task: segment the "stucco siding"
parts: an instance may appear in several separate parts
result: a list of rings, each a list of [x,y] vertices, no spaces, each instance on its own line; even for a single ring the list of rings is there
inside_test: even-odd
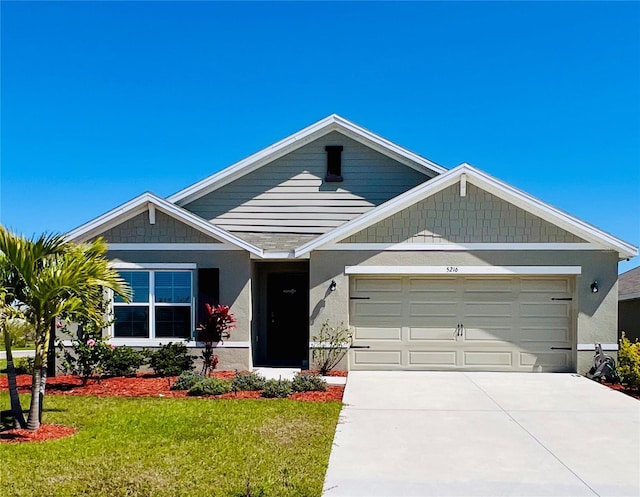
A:
[[[341,243],[514,243],[575,243],[584,242],[580,238],[469,183],[466,196],[461,198],[459,185],[454,185],[423,200],[345,239]]]
[[[100,234],[108,243],[220,243],[219,241],[187,225],[160,211],[155,212],[155,224],[150,224],[148,212],[144,212]]]
[[[316,251],[310,255],[310,310],[311,336],[316,334],[323,322],[328,320],[332,324],[349,323],[349,277],[344,274],[345,266],[369,265],[374,266],[421,266],[581,266],[582,274],[575,277],[576,290],[573,305],[576,344],[617,343],[617,254],[613,252],[587,251],[538,251],[452,252],[426,252]],[[593,351],[576,352],[577,372],[585,373],[591,366]],[[599,281],[600,291],[595,294],[590,291],[590,284],[595,280]],[[335,292],[326,292],[331,280],[336,280],[337,286]]]
[[[198,268],[219,268],[219,299],[221,304],[229,305],[237,320],[236,327],[232,332],[229,342],[251,342],[251,332],[252,309],[251,300],[251,264],[249,254],[243,251],[217,251],[213,252],[197,251],[108,251],[108,258],[114,262],[145,263],[195,263]],[[219,349],[220,368],[245,369],[251,367],[251,348],[230,348],[226,347]],[[226,363],[224,358],[229,358],[233,362]],[[198,280],[194,277],[194,286]]]
[[[322,234],[346,222],[428,179],[426,175],[400,163],[337,132],[332,132],[211,193],[183,206],[188,210],[239,236],[245,233],[261,233]],[[327,164],[325,145],[342,145],[342,182],[328,183],[324,181]]]

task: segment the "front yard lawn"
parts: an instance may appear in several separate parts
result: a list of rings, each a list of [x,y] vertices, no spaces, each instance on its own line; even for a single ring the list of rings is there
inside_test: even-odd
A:
[[[78,427],[78,433],[68,438],[40,443],[0,444],[0,495],[21,497],[51,495],[58,497],[89,495],[98,497],[169,496],[209,497],[224,496],[320,496],[334,433],[341,406],[339,402],[315,403],[286,400],[232,400],[185,398],[128,398],[48,395],[45,399],[44,422]],[[0,394],[1,409],[9,409],[8,393]],[[22,404],[28,405],[26,395]]]

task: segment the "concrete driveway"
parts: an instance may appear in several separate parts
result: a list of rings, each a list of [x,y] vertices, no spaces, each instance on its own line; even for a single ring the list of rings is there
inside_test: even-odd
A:
[[[340,421],[337,428],[324,486],[325,497],[352,496],[640,496],[640,402],[578,375],[561,374],[428,372],[350,372]]]

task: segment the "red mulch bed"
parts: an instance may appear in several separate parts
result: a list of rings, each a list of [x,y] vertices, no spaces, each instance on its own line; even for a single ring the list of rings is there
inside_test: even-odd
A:
[[[630,388],[624,385],[618,383],[614,384],[615,383],[602,382],[602,384],[610,388],[621,392],[625,394],[640,400],[640,390]]]
[[[187,397],[187,391],[170,391],[170,385],[174,383],[177,377],[158,377],[148,374],[139,374],[133,377],[122,377],[106,378],[99,381],[95,379],[89,379],[86,386],[82,386],[82,380],[78,377],[69,375],[52,377],[47,379],[47,393],[57,395],[113,396],[128,397]],[[75,428],[63,426],[43,424],[35,433],[27,430],[7,430],[0,433],[0,443],[14,443],[52,440],[72,435],[76,432]],[[296,401],[315,402],[341,402],[344,391],[344,386],[329,386],[327,392],[314,392],[294,393],[289,398]],[[211,397],[215,399],[263,399],[260,391],[242,391]],[[30,392],[32,375],[17,375],[18,390],[25,393]],[[215,371],[211,376],[224,379],[232,379],[236,371]],[[1,375],[0,380],[0,390],[8,390],[8,383],[6,375]],[[334,374],[334,376],[346,376],[346,374]]]

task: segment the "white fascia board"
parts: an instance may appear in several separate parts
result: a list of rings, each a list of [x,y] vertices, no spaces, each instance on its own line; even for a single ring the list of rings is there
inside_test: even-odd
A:
[[[345,266],[345,275],[447,275],[451,276],[466,275],[581,275],[581,266],[459,266],[451,265],[449,266]]]
[[[243,250],[239,247],[223,243],[109,243],[108,248],[112,251],[236,251]]]
[[[433,244],[419,243],[342,243],[340,244],[333,244],[324,246],[318,249],[322,251],[429,251],[441,251],[445,252],[462,251],[466,251],[470,252],[477,251],[553,251],[600,250],[602,248],[590,243],[468,243],[464,244],[442,243]]]
[[[303,245],[295,250],[296,257],[308,253],[332,242],[343,239],[384,219],[456,183],[465,173],[467,181],[490,193],[574,234],[601,247],[618,252],[620,258],[628,258],[638,255],[638,248],[610,235],[519,190],[467,164],[464,163],[388,201],[347,223]]]
[[[430,171],[438,174],[446,171],[446,169],[363,128],[337,115],[333,114],[222,170],[168,197],[167,201],[181,205],[195,200],[299,148],[308,143],[333,131],[337,131],[386,155],[394,157],[398,161],[423,173]]]
[[[197,269],[197,263],[136,263],[124,262],[112,261],[114,262],[109,262],[109,266],[115,269],[171,269],[180,270],[178,269],[188,270]]]
[[[227,242],[259,256],[263,255],[262,250],[227,232],[190,212],[151,193],[147,192],[70,232],[65,236],[74,241],[83,241],[133,217],[138,214],[148,209],[150,204],[154,204],[155,208],[170,216],[175,218],[195,229],[223,242]]]

